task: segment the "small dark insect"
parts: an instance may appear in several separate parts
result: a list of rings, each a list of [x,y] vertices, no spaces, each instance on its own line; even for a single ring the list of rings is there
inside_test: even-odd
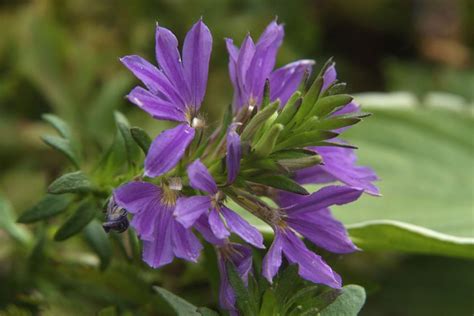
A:
[[[116,232],[121,233],[127,230],[129,223],[127,216],[127,211],[123,208],[117,205],[117,204],[112,196],[109,200],[106,207],[106,217],[105,221],[102,225],[105,231],[105,232],[109,233],[111,230]]]

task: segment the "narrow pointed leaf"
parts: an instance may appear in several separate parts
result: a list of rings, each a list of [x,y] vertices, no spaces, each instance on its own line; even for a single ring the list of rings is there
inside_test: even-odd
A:
[[[305,147],[314,145],[321,141],[334,138],[339,135],[333,132],[325,131],[309,131],[307,132],[303,132],[290,137],[275,146],[275,150],[280,150],[288,148],[297,147]]]
[[[252,118],[244,129],[241,135],[241,140],[246,141],[250,140],[261,127],[277,110],[279,106],[279,101],[273,102],[263,109],[257,112],[257,114]]]
[[[90,222],[99,211],[96,205],[89,200],[87,200],[80,204],[71,217],[69,217],[66,221],[57,231],[54,236],[54,241],[62,241],[67,239],[78,233],[84,229],[86,225]]]
[[[56,129],[61,136],[69,140],[72,138],[72,134],[69,125],[63,120],[57,116],[53,114],[44,114],[41,118],[50,124]]]
[[[128,162],[129,166],[132,166],[138,158],[139,150],[135,141],[131,134],[130,127],[128,121],[124,115],[119,112],[115,112],[114,114],[118,131],[123,139],[125,149],[126,159]]]
[[[235,267],[229,260],[227,263],[227,268],[229,281],[234,291],[236,298],[236,302],[237,306],[243,315],[250,316],[257,315],[257,309],[255,300],[253,296],[249,292],[243,281],[240,277]]]
[[[150,137],[142,128],[138,127],[131,127],[130,130],[131,135],[134,140],[141,149],[146,156],[147,153],[152,141]]]
[[[311,116],[315,115],[322,118],[333,112],[335,110],[349,103],[353,100],[352,96],[344,94],[340,94],[342,95],[337,95],[324,97],[318,100],[311,112],[308,114]]]
[[[332,130],[357,124],[361,121],[361,119],[355,118],[331,118],[323,120],[322,120],[316,123],[313,128],[321,130]]]
[[[266,157],[271,154],[275,146],[277,139],[284,127],[280,124],[275,124],[277,125],[274,125],[265,133],[254,147],[254,151],[257,156],[262,157]]]
[[[65,155],[76,167],[79,167],[79,159],[76,153],[71,145],[70,141],[67,139],[56,136],[54,136],[46,135],[41,137],[44,142],[51,147]]]
[[[112,256],[112,247],[109,239],[102,226],[97,220],[91,222],[85,227],[84,232],[84,236],[87,243],[91,248],[98,256],[100,260],[100,266],[101,270],[105,270],[108,266],[111,260]]]
[[[201,314],[197,312],[197,307],[188,302],[180,297],[174,294],[163,288],[157,286],[153,286],[153,289],[172,307],[178,316],[200,316]]]
[[[342,82],[343,83],[336,83],[329,88],[325,91],[325,95],[335,95],[344,93],[347,87],[347,84]]]
[[[275,124],[280,124],[285,125],[289,123],[297,112],[300,106],[301,106],[302,98],[300,98],[302,92],[296,91],[290,98],[289,100],[278,116],[274,123]]]
[[[267,185],[278,189],[303,195],[307,195],[310,193],[306,189],[293,180],[285,176],[279,175],[264,175],[266,176],[252,177],[249,181]]]
[[[30,223],[49,218],[64,212],[72,200],[72,197],[68,195],[54,195],[48,194],[38,203],[21,214],[21,215],[16,222],[23,223]]]
[[[86,175],[81,171],[76,171],[78,172],[68,173],[63,175],[59,178],[54,181],[48,188],[48,192],[52,194],[75,193],[85,193],[90,192],[94,190],[92,183]]]
[[[317,77],[314,81],[307,93],[304,95],[302,103],[292,121],[293,125],[295,125],[304,120],[312,111],[315,105],[318,100],[323,82],[323,77]]]

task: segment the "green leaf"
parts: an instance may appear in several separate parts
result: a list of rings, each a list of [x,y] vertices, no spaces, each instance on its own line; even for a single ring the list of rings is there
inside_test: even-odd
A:
[[[303,149],[297,149],[283,150],[276,152],[272,153],[270,157],[276,160],[283,159],[294,159],[305,158],[313,156],[315,153],[314,151],[302,148]]]
[[[94,189],[92,184],[88,177],[81,171],[76,171],[76,172],[64,174],[59,178],[54,181],[48,188],[48,192],[52,194],[75,193],[85,193],[93,191]]]
[[[139,153],[137,145],[131,133],[130,128],[128,121],[124,115],[117,111],[114,114],[118,131],[123,139],[123,142],[125,150],[126,159],[129,165],[129,166],[133,166],[139,157]]]
[[[118,314],[115,306],[108,306],[108,307],[101,309],[97,314],[97,316],[117,316]]]
[[[336,95],[344,93],[347,87],[347,84],[342,82],[341,83],[337,83],[328,88],[325,92],[326,95]]]
[[[112,256],[112,248],[110,240],[101,225],[96,219],[87,225],[84,230],[84,235],[86,240],[88,244],[91,248],[98,256],[100,260],[100,266],[101,270],[105,270],[108,266],[111,260]]]
[[[355,118],[331,118],[327,119],[321,120],[314,125],[314,128],[321,130],[332,130],[357,124],[361,121],[361,119]]]
[[[307,195],[310,193],[306,189],[293,180],[285,176],[281,175],[263,175],[265,176],[254,177],[248,178],[249,181],[267,185],[278,189],[303,195]]]
[[[47,194],[41,201],[21,214],[21,215],[16,222],[23,223],[30,223],[49,218],[64,212],[72,200],[72,197],[68,195],[55,195]]]
[[[252,118],[244,129],[241,135],[241,140],[246,141],[250,140],[266,121],[278,110],[279,106],[279,100],[273,102],[263,109],[257,112],[257,114]]]
[[[142,150],[145,155],[147,154],[152,141],[150,137],[142,128],[138,127],[131,127],[130,130],[131,135],[137,144]]]
[[[54,241],[62,241],[67,239],[78,233],[83,230],[86,226],[94,217],[99,211],[96,205],[90,200],[85,200],[79,205],[75,211],[57,231],[54,236]]]
[[[44,114],[41,118],[53,126],[58,132],[61,136],[68,140],[72,140],[72,135],[71,130],[68,124],[63,120],[57,116],[53,114]]]
[[[340,296],[331,304],[321,312],[321,316],[357,316],[359,312],[362,308],[365,302],[366,297],[365,290],[361,286],[355,285],[347,285],[342,288],[342,292]]]
[[[229,281],[234,291],[236,298],[236,303],[239,310],[244,316],[248,316],[257,315],[257,307],[253,297],[249,292],[243,281],[238,274],[235,267],[232,262],[228,261],[226,264]]]
[[[306,131],[308,132],[303,132],[289,137],[279,143],[275,147],[275,151],[281,150],[294,147],[305,147],[315,145],[319,142],[324,140],[333,138],[339,135],[333,132],[327,131]]]
[[[291,121],[289,125],[292,127],[299,124],[299,123],[304,121],[307,116],[312,112],[315,105],[319,97],[321,89],[323,85],[323,78],[319,75],[314,81],[307,93],[304,96],[301,105],[298,110],[294,117]]]
[[[349,225],[348,229],[351,239],[361,248],[368,251],[382,251],[388,249],[412,253],[419,253],[433,255],[441,255],[455,257],[474,259],[474,238],[455,237],[418,226],[402,222],[390,220],[375,220],[357,224]]]
[[[298,110],[301,105],[302,100],[300,91],[296,91],[290,98],[287,102],[287,103],[283,108],[274,122],[274,124],[280,124],[285,125],[289,123],[292,119]]]
[[[174,310],[178,316],[200,316],[201,314],[197,312],[198,308],[180,297],[170,292],[163,288],[157,286],[153,286],[153,288]]]
[[[219,313],[206,307],[198,307],[197,310],[198,311],[200,315],[205,316],[219,316]]]
[[[15,218],[14,211],[10,203],[7,199],[2,196],[0,191],[0,230],[3,230],[15,240],[23,244],[27,245],[32,241],[32,237],[27,229],[15,223]]]
[[[320,118],[326,117],[328,115],[338,108],[348,104],[353,100],[353,96],[342,94],[341,95],[337,95],[324,97],[319,99],[312,110],[309,114],[309,116],[315,115]]]
[[[264,91],[261,104],[261,109],[265,108],[266,106],[270,104],[270,83],[269,79],[266,79],[264,87]]]
[[[79,167],[79,159],[69,140],[61,137],[53,136],[46,135],[41,137],[44,142],[48,145],[57,150],[63,154],[77,167]]]
[[[259,316],[271,316],[275,315],[275,310],[277,307],[277,303],[274,291],[270,288],[265,291],[265,292],[263,296],[263,300],[262,305],[260,309]]]
[[[272,153],[279,135],[280,135],[280,133],[283,129],[283,125],[279,124],[274,124],[269,130],[265,132],[258,142],[255,144],[254,149],[255,154],[259,157],[266,157]]]

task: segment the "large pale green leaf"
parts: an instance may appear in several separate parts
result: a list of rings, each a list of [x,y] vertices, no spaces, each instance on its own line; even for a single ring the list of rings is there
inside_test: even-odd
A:
[[[391,98],[379,107],[369,107],[364,109],[375,114],[359,125],[348,131],[346,139],[360,148],[357,152],[360,164],[372,166],[382,180],[376,184],[381,188],[382,198],[365,195],[356,203],[333,208],[335,216],[348,226],[349,232],[355,243],[365,250],[394,250],[415,253],[443,255],[470,258],[474,258],[474,217],[473,213],[474,171],[474,120],[468,109],[464,112],[418,106],[414,97],[407,95],[402,98]],[[270,227],[250,216],[245,217],[254,222],[263,232],[271,233]],[[380,96],[369,96],[372,105]],[[310,187],[309,191],[314,191],[317,187]]]
[[[365,302],[366,297],[365,290],[361,286],[355,285],[348,285],[343,287],[342,292],[337,299],[319,314],[322,316],[356,316],[362,308]]]

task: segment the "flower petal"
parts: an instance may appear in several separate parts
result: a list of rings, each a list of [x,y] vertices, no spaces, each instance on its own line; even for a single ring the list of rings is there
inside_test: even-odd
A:
[[[212,36],[207,26],[200,19],[191,29],[186,36],[183,47],[183,55],[184,75],[190,89],[191,99],[190,103],[194,106],[197,111],[204,97],[207,83],[210,56],[212,48]]]
[[[172,235],[173,250],[176,257],[184,259],[192,262],[196,262],[198,258],[203,247],[199,241],[193,233],[188,229],[184,228],[181,224],[174,220],[171,220],[170,223],[171,227]]]
[[[182,62],[178,49],[178,42],[174,34],[169,30],[165,28],[157,26],[156,31],[156,56],[158,64],[175,88],[183,97],[186,102],[190,102],[190,97],[189,88],[185,79]]]
[[[334,205],[343,205],[357,200],[363,192],[362,190],[353,188],[346,186],[327,186],[310,195],[304,196],[300,198],[294,197],[297,199],[297,203],[285,209],[288,214],[296,215],[301,213],[310,212],[314,212],[328,207]]]
[[[194,227],[203,237],[206,241],[212,244],[220,246],[224,245],[224,239],[218,239],[214,234],[209,224],[207,215],[203,215],[195,222]]]
[[[248,104],[251,91],[250,83],[247,78],[248,73],[253,71],[253,69],[249,69],[250,65],[255,54],[255,45],[250,35],[248,33],[241,46],[237,60],[237,71],[238,87],[240,91],[244,104]]]
[[[292,231],[286,231],[283,235],[283,252],[290,263],[298,264],[299,268],[298,272],[301,277],[312,282],[319,284],[324,284],[336,289],[341,288],[342,285],[340,276],[336,273],[323,261],[321,257],[307,249],[302,240],[300,240]]]
[[[352,242],[348,236],[347,231],[342,223],[336,220],[331,214],[330,210],[326,208],[313,213],[304,213],[294,216],[291,213],[286,220],[293,229],[317,245],[325,249],[334,253],[350,253],[355,251],[358,249]]]
[[[297,89],[301,83],[305,74],[306,73],[310,73],[313,66],[315,62],[312,60],[298,60],[282,67],[272,72],[269,79],[270,81],[270,100],[274,101],[279,98],[281,102],[280,104],[284,106],[290,97]]]
[[[281,234],[282,234],[280,230],[275,230],[275,233],[273,242],[267,253],[263,259],[262,264],[262,274],[271,284],[273,279],[273,278],[277,273],[281,265],[282,261],[282,238]]]
[[[328,183],[336,181],[340,181],[354,188],[363,190],[369,194],[374,195],[380,195],[380,191],[372,182],[378,180],[376,173],[368,167],[360,166],[356,164],[357,157],[353,149],[332,146],[330,147],[316,147],[310,148],[317,151],[323,157],[324,165],[311,167],[296,172],[295,177],[299,184],[320,183]]]
[[[182,224],[186,228],[191,227],[199,217],[210,209],[211,205],[211,200],[209,196],[192,196],[190,197],[184,197],[178,198],[174,212],[174,217],[175,215],[177,221]]]
[[[165,131],[158,135],[152,143],[149,149],[149,151],[145,159],[145,175],[149,177],[156,177],[165,173],[175,167],[184,154],[188,146],[194,138],[195,130],[186,124],[181,124],[173,128]]]
[[[234,182],[240,170],[241,150],[240,136],[236,133],[236,125],[232,124],[228,130],[227,137],[226,142],[227,140],[227,153],[226,157],[227,179],[227,183],[230,184]]]
[[[135,55],[130,55],[122,58],[120,60],[137,78],[141,80],[152,93],[168,100],[177,106],[182,110],[184,110],[185,104],[179,93],[178,93],[176,89],[166,76],[158,68],[139,56]]]
[[[157,268],[167,264],[173,261],[174,255],[172,247],[171,232],[171,228],[170,224],[172,219],[172,213],[168,210],[164,209],[159,212],[157,220],[156,235],[155,239],[151,241],[143,241],[143,260],[149,265],[154,268]]]
[[[194,189],[204,191],[213,194],[217,193],[218,189],[217,190],[217,185],[209,172],[204,164],[198,159],[188,166],[187,170],[190,182],[190,184]]]
[[[185,114],[172,103],[161,98],[140,87],[135,87],[127,96],[128,100],[136,105],[156,119],[159,119],[172,121],[185,122],[186,120]]]
[[[228,230],[225,226],[218,211],[216,209],[212,209],[209,214],[208,218],[208,222],[210,227],[216,238],[221,239],[227,238],[230,234]]]
[[[268,25],[265,31],[264,31],[256,45],[255,53],[246,76],[246,82],[249,86],[247,88],[252,98],[254,98],[256,104],[260,104],[263,92],[265,81],[269,76],[275,64],[277,52],[282,42],[284,34],[283,26],[276,23],[276,21],[274,21]]]
[[[136,214],[142,211],[147,208],[148,204],[152,202],[157,200],[159,201],[161,197],[161,191],[159,187],[155,185],[148,182],[138,181],[133,181],[122,185],[114,190],[113,194],[116,202],[119,206],[127,210],[129,213]]]
[[[233,211],[224,206],[221,206],[221,210],[222,214],[226,221],[227,225],[231,231],[240,236],[244,240],[250,244],[258,248],[266,248],[263,244],[263,238],[260,232],[255,227],[251,225],[246,221],[239,215]]]
[[[241,93],[238,83],[237,74],[237,61],[239,50],[233,43],[233,39],[226,38],[225,41],[227,50],[229,55],[229,59],[228,68],[229,74],[234,90],[233,103],[232,103],[234,110],[235,110],[241,107],[243,102],[242,100]]]
[[[323,85],[321,89],[321,91],[325,91],[337,78],[337,74],[335,66],[335,65],[334,61],[326,70],[324,74],[323,75]]]

